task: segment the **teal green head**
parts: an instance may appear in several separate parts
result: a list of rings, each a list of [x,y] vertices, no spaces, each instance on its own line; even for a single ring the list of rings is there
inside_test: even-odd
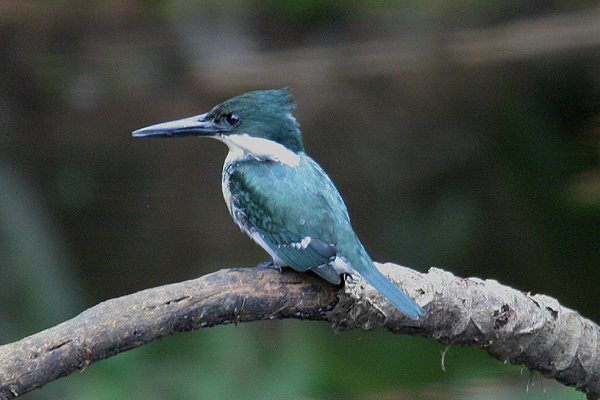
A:
[[[207,113],[183,119],[159,124],[140,129],[133,132],[133,136],[138,137],[150,136],[159,137],[204,136],[214,137],[227,142],[228,137],[241,136],[268,140],[280,144],[296,154],[304,151],[299,125],[292,114],[295,107],[288,87],[276,90],[268,90],[248,92],[230,99],[216,106]]]

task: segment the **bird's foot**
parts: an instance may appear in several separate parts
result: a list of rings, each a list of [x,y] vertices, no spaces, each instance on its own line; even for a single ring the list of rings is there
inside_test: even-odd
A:
[[[277,269],[280,273],[282,269],[281,266],[279,266],[275,264],[273,259],[270,259],[268,260],[260,263],[255,267],[260,268],[268,268]]]

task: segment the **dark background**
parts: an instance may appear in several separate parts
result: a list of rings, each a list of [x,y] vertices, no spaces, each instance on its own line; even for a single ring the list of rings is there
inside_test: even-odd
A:
[[[330,174],[346,201],[357,232],[374,260],[391,261],[423,271],[433,266],[464,276],[494,279],[524,291],[547,294],[599,322],[600,212],[600,5],[596,1],[487,0],[353,1],[230,0],[222,1],[36,1],[4,0],[0,6],[0,342],[5,343],[54,325],[103,300],[153,286],[189,279],[226,267],[250,267],[268,257],[233,224],[221,196],[220,174],[227,147],[216,141],[191,138],[172,140],[133,139],[130,132],[143,126],[202,113],[221,101],[249,90],[292,87],[307,151]],[[581,398],[579,393],[492,359],[476,349],[450,348],[444,373],[440,365],[441,344],[420,338],[398,337],[383,331],[334,334],[326,324],[292,321],[270,322],[218,327],[164,340],[104,361],[27,396],[33,399],[213,399],[224,398],[279,399],[426,399]]]

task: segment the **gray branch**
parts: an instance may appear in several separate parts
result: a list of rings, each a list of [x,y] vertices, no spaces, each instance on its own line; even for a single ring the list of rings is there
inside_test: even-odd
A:
[[[531,295],[499,284],[495,281],[475,278],[460,278],[439,269],[431,269],[426,275],[392,264],[378,264],[379,268],[394,281],[401,282],[404,289],[428,311],[428,315],[416,321],[406,318],[373,288],[361,279],[349,278],[341,288],[309,274],[286,269],[282,272],[268,268],[234,269],[222,270],[197,279],[145,290],[98,304],[66,322],[13,343],[0,346],[0,399],[14,398],[97,361],[170,335],[222,324],[248,322],[258,320],[292,318],[330,321],[335,330],[386,328],[395,333],[417,335],[434,338],[442,343],[482,348],[499,360],[526,367],[586,393],[589,399],[600,399],[600,378],[598,326],[574,311],[561,306],[555,299],[542,295]]]

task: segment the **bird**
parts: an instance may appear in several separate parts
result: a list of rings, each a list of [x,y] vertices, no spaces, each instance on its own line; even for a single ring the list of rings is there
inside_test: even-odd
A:
[[[358,275],[374,287],[394,305],[401,313],[414,320],[426,314],[425,310],[377,269],[352,227],[346,205],[335,185],[319,164],[306,154],[299,124],[293,115],[296,105],[288,88],[247,92],[225,101],[205,113],[187,118],[157,124],[136,130],[131,134],[135,137],[179,137],[194,136],[215,138],[225,143],[229,150],[222,170],[222,192],[229,211],[236,224],[271,256],[270,265],[277,268],[288,266],[300,272],[311,271],[333,284],[340,285],[345,274]]]

